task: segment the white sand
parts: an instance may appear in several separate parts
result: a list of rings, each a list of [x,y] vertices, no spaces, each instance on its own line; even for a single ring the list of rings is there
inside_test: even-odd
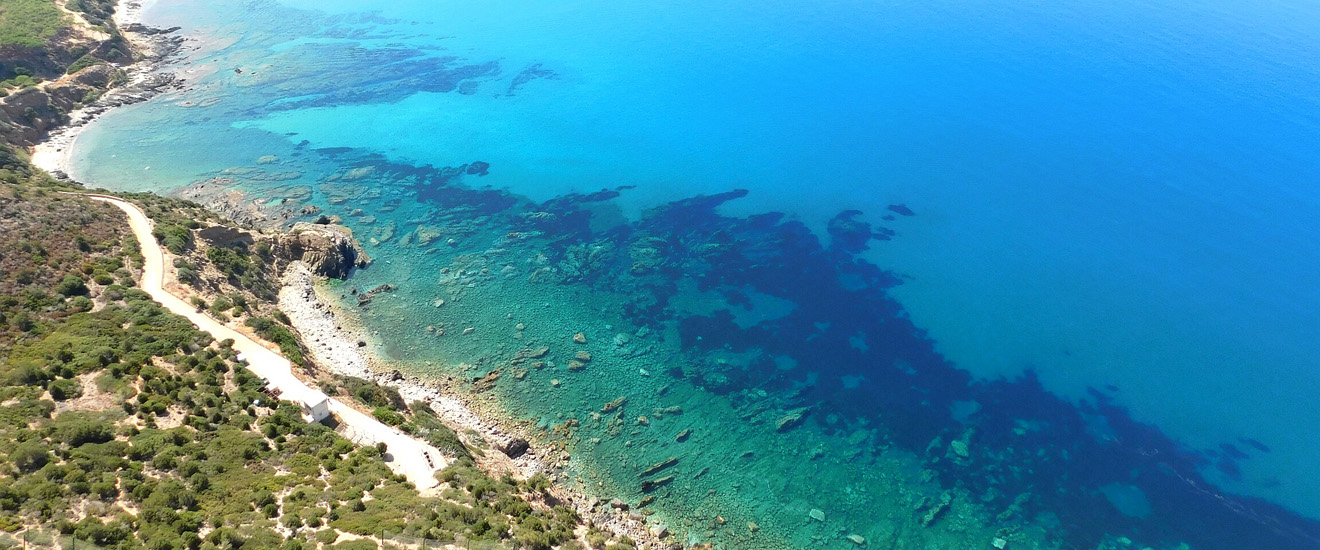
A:
[[[72,152],[79,136],[89,123],[103,113],[105,109],[90,109],[97,104],[94,104],[70,113],[70,122],[50,132],[47,138],[33,147],[31,158],[32,164],[48,172],[61,172],[68,173]],[[142,12],[154,2],[153,0],[120,0],[116,5],[114,20],[121,30],[126,26],[140,23]],[[129,86],[143,81],[156,67],[150,63],[137,63],[127,68]],[[150,50],[150,41],[131,32],[125,31],[124,35],[135,47],[139,52]]]

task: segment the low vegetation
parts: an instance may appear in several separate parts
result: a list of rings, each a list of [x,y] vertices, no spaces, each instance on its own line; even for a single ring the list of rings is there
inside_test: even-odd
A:
[[[508,548],[582,548],[572,535],[580,520],[571,509],[547,504],[544,475],[520,482],[510,477],[493,478],[474,464],[472,451],[422,403],[405,404],[396,391],[363,380],[340,378],[334,392],[353,396],[402,429],[424,437],[458,460],[437,475],[443,482],[438,495],[424,496],[402,477],[392,473],[381,458],[385,448],[356,446],[325,425],[303,421],[298,406],[269,398],[262,381],[237,362],[234,350],[160,307],[133,284],[141,256],[121,214],[107,205],[55,193],[62,185],[17,165],[0,168],[0,229],[10,238],[0,240],[0,465],[0,534],[0,546],[5,540],[70,541],[122,549],[393,548],[421,540],[482,542]],[[247,323],[257,332],[284,346],[298,344],[281,320],[254,316]],[[590,541],[604,548],[612,539],[593,529]],[[229,312],[244,306],[229,298]],[[629,549],[625,539],[608,546]]]
[[[0,47],[13,47],[38,48],[42,46],[60,30],[69,24],[68,16],[59,10],[51,0],[0,0]]]

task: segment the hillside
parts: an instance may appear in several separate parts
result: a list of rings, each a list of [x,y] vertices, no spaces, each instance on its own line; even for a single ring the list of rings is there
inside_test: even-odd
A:
[[[104,204],[58,192],[77,188],[34,171],[5,148],[0,170],[0,267],[0,519],[0,546],[71,547],[74,540],[112,548],[398,548],[455,541],[498,548],[631,548],[631,542],[582,525],[576,513],[548,498],[546,478],[492,478],[472,460],[486,450],[466,444],[423,405],[404,403],[396,391],[368,381],[339,377],[321,387],[374,411],[453,454],[456,461],[438,474],[440,489],[424,496],[382,461],[386,448],[356,446],[325,424],[303,422],[299,407],[262,393],[264,382],[246,369],[227,341],[217,342],[182,318],[165,311],[136,286],[142,257],[120,211]],[[229,254],[217,254],[195,235],[224,224],[187,203],[143,196],[141,202],[157,219],[157,229],[191,255],[199,289],[225,290],[232,306],[214,312],[218,317],[274,310],[260,298],[264,287],[248,287]],[[263,333],[293,335],[277,321],[268,320]],[[232,304],[238,296],[251,297],[250,305]],[[247,269],[260,270],[267,264],[254,259]]]
[[[31,146],[51,129],[66,122],[71,111],[94,102],[102,93],[124,80],[123,72],[115,65],[133,62],[133,48],[113,20],[114,2],[110,0],[0,0],[0,135],[8,144]]]

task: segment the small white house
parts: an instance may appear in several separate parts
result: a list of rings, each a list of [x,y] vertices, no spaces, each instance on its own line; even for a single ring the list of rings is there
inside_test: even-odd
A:
[[[330,416],[329,397],[321,391],[308,388],[292,388],[281,393],[280,398],[297,404],[302,410],[304,418],[310,422],[318,422]]]

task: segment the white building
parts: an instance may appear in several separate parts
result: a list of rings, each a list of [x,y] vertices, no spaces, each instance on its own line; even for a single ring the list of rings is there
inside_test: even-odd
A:
[[[296,404],[301,408],[305,419],[310,422],[318,422],[330,416],[329,397],[321,391],[304,387],[295,387],[283,391],[278,397]]]

